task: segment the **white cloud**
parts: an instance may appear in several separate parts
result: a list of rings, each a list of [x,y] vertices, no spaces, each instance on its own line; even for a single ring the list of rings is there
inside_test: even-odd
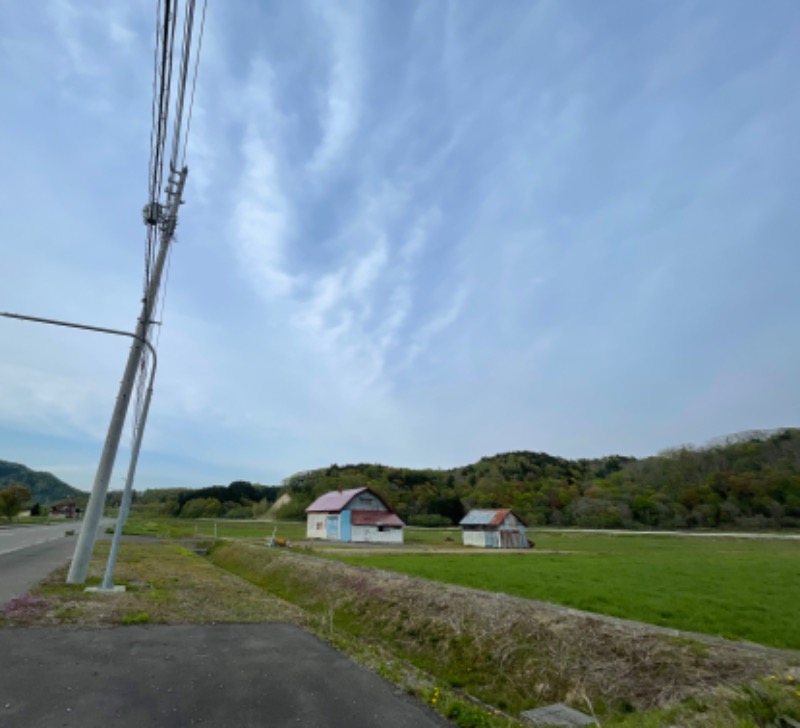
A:
[[[294,278],[284,267],[284,251],[291,228],[291,209],[283,188],[280,165],[275,149],[280,142],[279,129],[281,121],[275,109],[272,94],[272,70],[265,61],[259,60],[252,65],[250,78],[240,100],[246,116],[245,129],[240,148],[243,170],[237,190],[234,211],[237,251],[242,265],[260,293],[268,298],[284,296],[291,292],[295,284]]]
[[[327,27],[331,58],[328,84],[322,104],[323,109],[321,117],[322,135],[309,163],[309,172],[314,177],[324,174],[341,159],[348,149],[357,130],[361,113],[363,73],[360,46],[362,42],[361,11],[360,4],[350,3],[347,7],[328,2],[319,2],[315,7]]]
[[[461,286],[452,297],[447,305],[439,311],[421,327],[413,338],[407,354],[403,362],[403,367],[409,367],[429,346],[433,340],[456,322],[466,303],[469,291],[465,286]]]

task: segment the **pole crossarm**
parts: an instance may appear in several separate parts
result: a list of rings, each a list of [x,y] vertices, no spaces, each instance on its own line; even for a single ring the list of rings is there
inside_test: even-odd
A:
[[[140,337],[135,333],[122,330],[76,323],[59,320],[7,312],[0,312],[0,316],[7,318],[59,326],[128,337],[139,340],[147,347],[153,358],[153,365],[150,372],[149,382],[144,407],[135,432],[133,449],[119,513],[101,589],[106,590],[113,589],[113,574],[123,527],[126,521],[130,503],[133,483],[142,439],[153,391],[153,384],[157,367],[157,357],[156,350],[149,341]]]
[[[8,318],[66,327],[130,337],[131,338],[138,339],[147,346],[154,359],[154,367],[157,359],[154,347],[145,339],[141,338],[135,333],[122,330],[88,325],[65,321],[31,316],[8,312],[0,312],[0,316]]]

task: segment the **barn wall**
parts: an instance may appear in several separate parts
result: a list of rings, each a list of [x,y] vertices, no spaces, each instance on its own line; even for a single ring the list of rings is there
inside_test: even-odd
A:
[[[527,536],[524,528],[520,527],[515,529],[504,528],[500,530],[500,548],[513,548],[515,549],[528,548]]]
[[[380,500],[370,493],[366,492],[360,494],[351,501],[347,508],[350,510],[361,510],[387,512],[387,508]]]
[[[486,532],[483,531],[463,529],[463,543],[465,546],[486,547]]]
[[[339,541],[348,542],[351,540],[351,518],[349,510],[345,510],[340,513],[339,524]]]
[[[351,542],[358,542],[381,543],[403,543],[403,528],[388,528],[380,532],[376,526],[361,526],[353,525],[351,528]]]
[[[485,548],[510,548],[519,549],[528,547],[526,532],[524,528],[520,527],[518,528],[504,528],[489,530],[463,530],[463,542],[465,546],[471,546]]]
[[[325,527],[327,514],[323,513],[309,513],[307,519],[307,538],[312,539],[326,539],[326,532]]]

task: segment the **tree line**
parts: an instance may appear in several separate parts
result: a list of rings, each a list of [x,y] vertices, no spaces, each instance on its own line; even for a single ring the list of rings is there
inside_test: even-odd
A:
[[[706,528],[771,529],[800,528],[800,428],[732,435],[703,448],[684,446],[642,459],[618,455],[601,458],[570,460],[539,452],[511,452],[483,458],[474,464],[446,470],[396,468],[375,464],[339,465],[297,474],[285,480],[283,491],[292,494],[292,504],[279,512],[282,518],[304,518],[304,510],[316,497],[329,490],[368,486],[380,493],[409,525],[443,525],[457,523],[468,509],[510,507],[529,525],[574,526],[588,528],[663,529]]]
[[[239,480],[231,483],[227,486],[215,485],[197,489],[176,488],[172,489],[149,489],[142,492],[133,491],[131,509],[141,515],[164,516],[191,518],[230,518],[241,519],[256,518],[265,514],[281,490],[280,486],[267,486]],[[120,490],[108,494],[106,505],[113,507],[120,505],[122,494]]]

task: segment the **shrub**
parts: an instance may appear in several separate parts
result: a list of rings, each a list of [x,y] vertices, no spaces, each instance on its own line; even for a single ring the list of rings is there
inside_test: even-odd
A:
[[[437,514],[422,514],[420,515],[410,516],[408,520],[409,525],[427,527],[441,527],[452,526],[453,522],[450,518]]]

